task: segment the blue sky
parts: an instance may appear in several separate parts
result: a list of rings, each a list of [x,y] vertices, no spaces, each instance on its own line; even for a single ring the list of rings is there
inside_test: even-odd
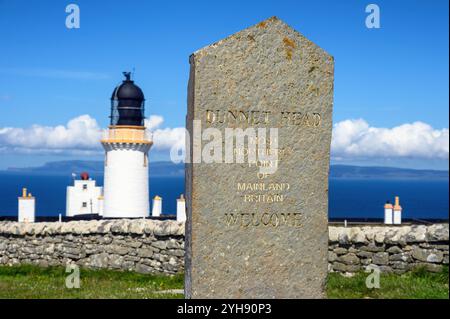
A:
[[[274,15],[282,19],[335,57],[335,82],[334,123],[362,119],[370,127],[360,129],[368,131],[373,127],[391,129],[420,121],[430,127],[414,126],[410,129],[419,135],[416,140],[404,142],[412,144],[411,151],[388,158],[379,158],[371,152],[353,156],[344,150],[335,158],[336,162],[370,165],[389,165],[411,167],[448,168],[448,148],[436,151],[436,156],[423,155],[443,146],[423,145],[422,135],[444,134],[448,141],[448,87],[449,83],[448,1],[355,1],[193,1],[71,1],[80,7],[81,29],[67,29],[65,25],[67,1],[0,1],[0,128],[26,129],[32,126],[55,127],[86,113],[102,127],[107,127],[110,95],[115,85],[121,81],[121,71],[135,69],[135,80],[145,93],[147,101],[147,115],[155,114],[165,119],[160,128],[183,127],[185,121],[189,55],[198,49]],[[0,167],[37,165],[48,160],[76,158],[88,159],[90,155],[71,152],[37,152],[23,148],[19,151],[11,140],[18,134],[9,132],[8,138],[0,138]],[[381,10],[381,29],[368,29],[365,25],[365,6],[375,2]],[[164,159],[164,149],[155,153],[156,159]],[[91,157],[101,158],[95,151]]]

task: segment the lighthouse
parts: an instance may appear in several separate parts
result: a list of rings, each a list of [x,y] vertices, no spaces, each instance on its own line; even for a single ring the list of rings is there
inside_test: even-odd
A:
[[[142,90],[132,81],[130,72],[123,72],[125,78],[122,83],[115,88],[111,97],[111,106],[110,125],[101,142],[105,151],[104,170],[104,218],[140,218],[149,216],[148,156],[149,151],[153,143],[151,136],[146,130],[144,123],[145,115],[144,103],[145,99]]]

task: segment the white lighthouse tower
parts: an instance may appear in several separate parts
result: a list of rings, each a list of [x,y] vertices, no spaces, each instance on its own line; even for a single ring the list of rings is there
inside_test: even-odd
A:
[[[148,152],[152,144],[152,140],[144,125],[144,95],[142,91],[130,78],[130,72],[124,72],[125,80],[114,89],[111,99],[111,122],[109,128],[101,142],[105,150],[104,177],[104,218],[140,218],[149,216],[148,156]]]

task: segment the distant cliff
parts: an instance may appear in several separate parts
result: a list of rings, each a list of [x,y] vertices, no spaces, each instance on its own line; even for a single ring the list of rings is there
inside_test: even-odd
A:
[[[331,165],[330,174],[330,178],[339,179],[363,179],[420,180],[449,180],[449,172],[436,170],[420,170],[399,168],[387,167],[367,167],[344,165]],[[103,174],[103,161],[91,161],[73,160],[71,161],[62,161],[50,162],[38,167],[16,168],[9,168],[8,171],[13,172],[44,174],[53,174],[58,175],[76,173],[78,174],[84,170],[92,174]],[[166,162],[150,162],[150,176],[184,176],[184,164],[176,164],[168,161]]]
[[[398,179],[406,180],[412,179],[419,180],[417,179],[430,180],[449,180],[449,171],[431,170],[422,170],[387,167],[367,167],[343,165],[332,165],[330,171],[330,177],[340,179]]]

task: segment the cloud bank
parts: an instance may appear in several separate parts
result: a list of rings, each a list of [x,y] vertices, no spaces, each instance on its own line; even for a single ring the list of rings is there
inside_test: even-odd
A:
[[[402,158],[433,159],[449,159],[449,132],[448,128],[438,130],[423,122],[417,122],[400,125],[392,128],[385,128],[371,127],[364,119],[357,119],[355,120],[347,120],[336,123],[333,128],[332,149],[332,156],[338,158]]]
[[[5,152],[32,153],[44,154],[49,153],[61,153],[65,151],[72,153],[94,151],[99,148],[99,142],[102,132],[96,120],[88,115],[82,115],[69,121],[66,125],[48,126],[34,125],[28,128],[20,128],[8,127],[0,128],[0,151]]]
[[[333,126],[332,151],[332,157],[337,160],[354,159],[413,158],[420,159],[432,159],[449,160],[449,128],[435,129],[426,123],[418,122],[404,124],[391,128],[372,127],[362,119],[340,121]],[[95,154],[101,154],[103,151],[99,142],[102,135],[102,130],[95,119],[87,115],[82,115],[69,121],[66,125],[48,126],[34,125],[28,128],[0,127],[0,153],[53,154],[78,154],[82,155]],[[158,151],[169,151],[173,146],[184,147],[185,128],[181,127],[171,128],[162,128],[164,121],[163,116],[153,115],[146,119],[145,125],[153,134],[154,145],[152,149]]]
[[[61,154],[65,153],[70,154],[101,154],[103,151],[100,142],[104,130],[99,126],[96,120],[88,115],[82,115],[68,121],[67,125],[49,126],[33,125],[28,128],[24,128],[6,127],[0,128],[0,153],[8,153],[45,154]],[[163,117],[156,115],[151,115],[145,122],[146,127],[153,133],[154,144],[152,149],[161,150],[169,150],[174,145],[180,145],[184,144],[184,128],[159,128],[164,121]]]

